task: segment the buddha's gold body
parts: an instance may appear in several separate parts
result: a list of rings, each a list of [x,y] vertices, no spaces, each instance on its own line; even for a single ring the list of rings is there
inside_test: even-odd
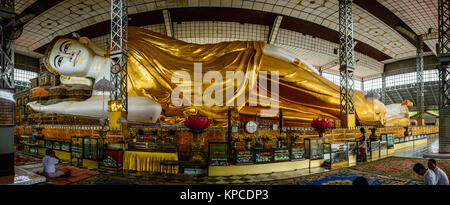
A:
[[[171,101],[171,93],[179,85],[171,82],[172,74],[177,71],[187,71],[194,80],[194,63],[202,63],[203,74],[209,71],[217,71],[226,77],[226,71],[241,71],[245,73],[257,73],[261,71],[279,71],[279,106],[283,111],[283,115],[286,122],[294,122],[305,125],[311,122],[315,118],[340,119],[340,91],[338,86],[322,77],[298,59],[290,61],[283,57],[284,54],[277,55],[277,50],[269,49],[272,45],[267,45],[263,42],[243,41],[225,42],[214,44],[207,44],[203,45],[188,43],[140,28],[128,27],[128,89],[129,99],[136,96],[146,96],[160,105],[162,109],[159,119],[159,123],[180,124],[190,115],[199,114],[214,120],[214,125],[226,124],[228,107],[224,99],[223,106],[174,106]],[[383,103],[377,100],[366,100],[363,92],[355,91],[355,98],[356,120],[360,125],[386,125],[386,109]],[[258,85],[255,79],[246,79],[242,85],[245,90],[245,105],[232,107],[233,112],[242,115],[253,115],[269,107],[253,107],[249,105],[248,87],[254,83]],[[409,123],[408,118],[389,118],[396,121],[388,122],[391,126],[400,123]],[[224,79],[222,90],[225,96],[226,83]],[[203,83],[203,91],[212,84]],[[243,93],[234,92],[234,99]],[[190,99],[191,105],[193,105],[193,99]],[[56,66],[52,70],[59,70]],[[49,61],[54,60],[49,57]]]

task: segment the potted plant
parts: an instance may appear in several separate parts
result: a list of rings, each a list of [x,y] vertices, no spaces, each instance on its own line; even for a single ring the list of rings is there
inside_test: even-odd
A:
[[[295,145],[296,139],[297,141],[300,137],[300,133],[294,133],[290,136],[291,142],[291,146],[294,147]]]
[[[320,120],[318,119],[314,119],[311,124],[314,129],[318,132],[320,138],[322,138],[324,133],[325,133],[327,129],[331,128],[332,123],[331,122],[330,120],[324,119]]]

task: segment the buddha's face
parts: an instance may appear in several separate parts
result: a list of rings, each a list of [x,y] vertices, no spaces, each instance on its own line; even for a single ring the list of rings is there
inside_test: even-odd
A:
[[[88,72],[94,58],[94,52],[89,48],[76,40],[70,39],[59,39],[55,44],[49,56],[49,63],[53,68],[59,72],[64,75],[71,76],[77,76],[84,77]]]

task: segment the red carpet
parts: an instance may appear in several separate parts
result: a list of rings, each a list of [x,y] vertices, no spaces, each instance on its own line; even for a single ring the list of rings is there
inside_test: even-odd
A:
[[[376,173],[381,174],[394,176],[407,177],[412,178],[418,180],[423,180],[423,177],[418,175],[413,171],[413,167],[415,163],[422,163],[427,168],[427,159],[410,158],[392,157],[387,158],[371,162],[364,163],[350,168],[360,170],[362,170]],[[450,160],[436,160],[438,167],[442,168],[449,176],[450,172]]]
[[[14,154],[14,161],[15,163],[26,162],[30,161],[30,159],[28,159],[16,154]]]
[[[48,182],[51,182],[52,184],[61,185],[67,185],[90,177],[99,174],[99,172],[93,171],[87,170],[89,169],[84,169],[72,166],[63,166],[65,167],[61,167],[55,168],[59,171],[65,172],[67,171],[71,171],[71,176],[68,178],[47,178]]]

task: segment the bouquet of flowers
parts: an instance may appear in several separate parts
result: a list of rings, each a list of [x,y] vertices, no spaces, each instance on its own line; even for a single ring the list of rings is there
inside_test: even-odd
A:
[[[328,129],[331,128],[332,124],[331,120],[324,119],[320,120],[318,119],[314,119],[311,124],[314,129],[319,133],[319,137],[322,137],[323,133]]]
[[[239,133],[235,133],[234,135],[233,133],[232,140],[236,142],[240,141],[243,137],[242,134]]]
[[[251,141],[253,137],[253,135],[250,135],[246,134],[242,136],[242,139],[245,141]]]
[[[300,138],[301,134],[297,132],[295,133],[293,133],[290,137],[291,141],[294,142],[298,139]]]
[[[286,139],[287,137],[286,133],[281,133],[279,134],[278,134],[276,138],[277,138],[278,141],[281,141]]]
[[[270,141],[272,139],[271,135],[267,134],[263,134],[260,138],[262,141],[267,142],[265,141]]]

